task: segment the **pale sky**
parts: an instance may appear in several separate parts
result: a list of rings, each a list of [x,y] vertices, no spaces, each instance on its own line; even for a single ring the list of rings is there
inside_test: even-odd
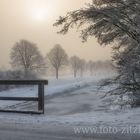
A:
[[[105,60],[110,59],[111,54],[111,50],[110,47],[108,47],[100,46],[97,42],[95,38],[90,39],[87,43],[82,43],[80,37],[79,39],[80,34],[75,31],[77,30],[72,30],[66,35],[65,36],[57,34],[58,28],[52,26],[53,24],[59,16],[64,16],[67,12],[78,9],[82,7],[87,3],[93,1],[91,0],[0,0],[0,67],[5,67],[9,66],[9,60],[10,62],[9,55],[10,51],[15,42],[16,42],[22,39],[25,39],[32,42],[36,43],[40,50],[43,54],[44,55],[56,44],[61,44],[68,54],[70,56],[76,55],[87,60]]]

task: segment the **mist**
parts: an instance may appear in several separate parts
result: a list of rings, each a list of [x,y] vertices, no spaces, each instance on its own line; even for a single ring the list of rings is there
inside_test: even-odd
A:
[[[54,27],[53,26],[54,23],[60,15],[65,15],[67,12],[81,8],[84,5],[89,2],[91,2],[91,0],[76,0],[78,1],[55,0],[49,1],[51,0],[19,0],[10,1],[6,0],[0,0],[0,36],[0,45],[1,49],[0,56],[0,66],[5,68],[10,67],[9,63],[10,59],[9,57],[10,51],[14,44],[20,40],[25,39],[35,43],[43,54],[44,55],[56,44],[60,43],[65,50],[66,50],[69,55],[70,56],[77,55],[86,60],[92,60],[94,61],[99,60],[104,61],[110,59],[111,59],[111,51],[110,47],[108,47],[100,46],[95,38],[89,39],[88,42],[82,43],[82,41],[79,37],[79,33],[74,29],[67,35],[65,36],[57,34],[58,29]]]

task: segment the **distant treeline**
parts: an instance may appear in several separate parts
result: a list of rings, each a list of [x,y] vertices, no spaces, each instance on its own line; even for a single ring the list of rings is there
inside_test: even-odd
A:
[[[60,72],[65,69],[69,71],[69,73],[73,74],[74,77],[77,77],[77,75],[83,76],[86,72],[86,74],[94,75],[94,72],[98,70],[106,70],[113,69],[112,63],[108,60],[104,61],[91,61],[93,60],[87,61],[86,60],[79,58],[81,57],[75,56],[69,57],[65,50],[60,46],[62,45],[56,44],[47,54],[46,52],[46,56],[43,56],[39,50],[36,44],[33,43],[26,40],[20,40],[19,42],[15,43],[15,44],[11,50],[10,55],[10,63],[12,67],[12,70],[5,71],[1,71],[0,74],[0,79],[34,79],[39,78],[39,76],[47,74],[48,75],[51,73],[56,76],[57,80],[59,77],[59,72]]]

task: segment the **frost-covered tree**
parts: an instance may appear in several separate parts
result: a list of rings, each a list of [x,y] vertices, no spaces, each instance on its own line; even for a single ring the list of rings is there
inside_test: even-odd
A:
[[[113,48],[114,54],[113,59],[116,63],[115,65],[118,70],[119,76],[109,82],[113,83],[117,83],[118,87],[111,92],[120,94],[127,93],[135,94],[140,93],[140,81],[139,76],[140,78],[139,70],[140,64],[139,60],[140,52],[139,48],[140,48],[140,0],[93,0],[92,4],[88,4],[85,8],[70,12],[65,16],[58,19],[54,25],[57,26],[62,25],[62,29],[58,32],[65,35],[69,30],[69,29],[76,26],[79,30],[81,26],[81,36],[84,42],[90,37],[95,36],[100,44],[108,45],[109,44],[114,44]]]
[[[132,44],[126,48],[121,52],[115,52],[113,58],[117,65],[116,67],[117,67],[119,74],[119,75],[116,79],[119,83],[118,91],[125,93],[131,93],[135,94],[139,93],[140,89],[140,72],[139,74],[140,68],[140,47],[133,47],[137,44],[133,43],[135,44]],[[116,92],[115,89],[114,92]]]
[[[48,60],[49,59],[51,65],[55,70],[56,74],[56,78],[58,79],[59,73],[60,68],[65,65],[67,65],[68,61],[68,56],[65,51],[61,46],[62,45],[56,44],[54,47],[54,49],[53,47],[47,55]]]
[[[44,59],[42,55],[38,49],[38,47],[33,43],[26,40],[22,40],[18,42],[17,42],[11,50],[10,56],[11,60],[11,64],[14,69],[24,70],[25,74],[25,76],[29,77],[28,76],[28,74],[34,72],[40,73],[44,72],[45,68],[45,66]]]
[[[80,58],[76,56],[72,56],[70,59],[70,63],[72,67],[74,75],[75,79],[76,78],[78,70],[79,70],[80,66],[79,67]]]

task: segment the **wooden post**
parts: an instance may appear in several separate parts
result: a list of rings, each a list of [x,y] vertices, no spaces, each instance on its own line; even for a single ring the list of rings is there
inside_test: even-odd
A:
[[[41,82],[38,86],[38,110],[42,112],[44,115],[44,84],[42,83]]]

